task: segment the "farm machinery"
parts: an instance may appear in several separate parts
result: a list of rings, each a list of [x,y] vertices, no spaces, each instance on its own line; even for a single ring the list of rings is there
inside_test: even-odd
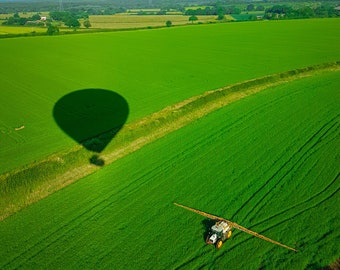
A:
[[[207,236],[206,241],[207,244],[214,244],[217,249],[221,248],[224,242],[231,237],[232,233],[232,228],[234,228],[242,231],[259,238],[272,243],[288,249],[296,252],[299,251],[295,249],[257,233],[239,225],[238,224],[223,218],[192,208],[176,203],[174,203],[175,205],[196,213],[209,218],[209,219],[216,220],[216,224],[213,225],[210,229]]]

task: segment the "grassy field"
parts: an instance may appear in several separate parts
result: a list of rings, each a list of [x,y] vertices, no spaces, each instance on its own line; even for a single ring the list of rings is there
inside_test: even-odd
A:
[[[150,27],[165,26],[166,21],[170,20],[174,26],[179,25],[192,24],[189,20],[189,16],[177,15],[144,15],[146,16],[134,15],[118,14],[116,15],[106,15],[90,16],[91,28],[112,29],[122,29]],[[216,16],[198,16],[198,20],[194,23],[196,24],[201,22],[202,23],[216,22]],[[231,19],[230,15],[228,18]]]
[[[17,34],[31,33],[33,32],[40,33],[44,33],[46,32],[46,28],[40,27],[22,26],[2,26],[1,24],[0,29],[0,35]]]
[[[57,123],[62,130],[81,145],[72,148],[64,152],[57,153],[32,164],[21,170],[17,170],[0,176],[0,221],[33,203],[38,201],[74,182],[97,171],[98,167],[109,164],[136,151],[144,146],[177,130],[231,103],[269,88],[307,77],[319,75],[325,73],[338,71],[340,67],[340,62],[333,62],[280,73],[238,83],[201,94],[167,107],[160,111],[124,125],[129,112],[129,108],[126,100],[115,92],[99,89],[91,89],[76,91],[66,95],[57,102],[53,109],[53,115]],[[93,138],[93,134],[102,134]],[[22,130],[24,125],[16,129]]]
[[[339,185],[339,95],[340,80],[339,71],[299,80],[272,88],[238,101],[175,132],[110,165],[37,203],[0,223],[0,240],[3,246],[0,252],[0,269],[102,268],[129,269],[189,269],[208,268],[223,269],[230,268],[253,269],[265,268],[274,269],[318,269],[336,260],[339,256],[340,227],[338,221],[340,217],[336,206],[340,204]],[[211,213],[229,218],[242,225],[298,249],[298,254],[239,232],[218,251],[204,243],[204,235],[209,222],[202,217],[175,206],[171,202],[179,202]]]
[[[340,20],[331,19],[270,22],[251,22],[236,24],[223,24],[194,26],[146,31],[88,34],[68,36],[23,38],[0,40],[0,49],[3,53],[0,81],[3,101],[0,111],[1,116],[0,123],[0,173],[5,172],[47,156],[53,153],[73,147],[78,144],[60,130],[53,118],[52,111],[55,104],[62,96],[74,91],[91,88],[111,90],[124,97],[130,108],[127,123],[157,111],[165,107],[206,91],[245,80],[283,71],[325,62],[334,61],[340,58],[338,47],[340,36],[337,30]],[[14,129],[22,126],[26,128],[19,130]]]

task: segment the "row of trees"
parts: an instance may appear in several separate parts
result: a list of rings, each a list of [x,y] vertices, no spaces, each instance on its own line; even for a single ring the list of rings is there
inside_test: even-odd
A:
[[[14,15],[10,17],[5,21],[4,20],[3,25],[18,26],[26,25],[28,22],[32,22],[34,21],[41,25],[45,25],[44,24],[43,22],[40,22],[41,17],[40,14],[37,13],[30,17],[19,17],[21,16],[17,13],[14,14]]]
[[[241,13],[241,9],[234,6],[227,6],[219,5],[216,5],[208,7],[210,6],[204,8],[190,9],[185,10],[184,14],[187,15],[191,16],[194,15],[196,16],[201,15],[218,15],[216,16],[223,14],[223,16],[227,14],[239,14]]]
[[[62,23],[66,26],[75,30],[81,26],[79,19],[84,19],[83,22],[84,27],[88,28],[92,26],[88,18],[88,15],[82,16],[76,13],[69,12],[63,11],[62,12],[58,11],[50,12],[50,17],[48,20],[44,21],[41,20],[41,15],[38,13],[30,17],[22,17],[17,13],[10,17],[5,21],[4,20],[3,25],[14,26],[32,25],[41,26],[47,26],[47,34],[54,35],[59,33],[59,28]]]
[[[313,18],[317,17],[321,18],[330,17],[340,17],[340,11],[334,8],[334,6],[322,5],[317,7],[305,6],[299,8],[295,8],[285,5],[276,5],[266,9],[264,19],[283,19],[306,18]]]
[[[61,23],[64,23],[64,25],[75,30],[81,26],[79,19],[84,19],[83,22],[84,27],[88,28],[91,27],[91,23],[90,23],[88,14],[84,13],[81,14],[73,12],[61,11],[53,11],[49,13],[50,17],[50,20],[47,25],[48,26],[47,33],[47,34],[52,35],[58,34],[59,32],[59,27]]]
[[[67,26],[75,29],[80,27],[80,24],[79,19],[83,17],[83,18],[88,19],[88,15],[86,13],[85,16],[80,15],[77,13],[66,11],[53,11],[49,13],[50,17],[53,21],[58,21],[62,22]]]

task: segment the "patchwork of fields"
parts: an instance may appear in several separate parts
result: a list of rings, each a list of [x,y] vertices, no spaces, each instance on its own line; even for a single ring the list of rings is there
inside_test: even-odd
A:
[[[77,31],[83,32],[87,31],[109,29],[114,30],[146,28],[159,27],[165,27],[167,21],[171,21],[173,27],[174,26],[193,24],[189,20],[189,16],[175,14],[163,15],[150,15],[122,14],[118,14],[114,15],[91,15],[89,18],[91,26],[88,30],[83,25],[83,20],[80,20],[81,26]],[[19,34],[28,34],[33,32],[38,33],[46,33],[47,27],[12,26],[0,26],[0,35]],[[204,16],[197,16],[198,20],[194,24],[209,23],[217,23],[217,15],[206,15]],[[0,14],[0,24],[11,15],[7,14]],[[61,32],[74,31],[63,25],[60,29]],[[226,14],[226,20],[235,20],[232,16]],[[20,14],[21,17],[26,17],[35,15],[30,13],[31,14]],[[48,16],[48,13],[43,15]]]
[[[10,217],[0,223],[0,268],[5,269],[27,268],[46,269],[63,268],[168,269],[227,268],[318,269],[340,258],[340,239],[339,212],[335,206],[340,204],[339,188],[339,159],[340,71],[332,71],[273,87],[233,103],[178,130],[107,166]],[[4,173],[61,151],[65,151],[77,145],[54,121],[53,108],[61,98],[78,90],[99,89],[114,91],[122,97],[128,110],[124,115],[130,123],[165,107],[212,89],[271,74],[340,59],[338,30],[340,19],[310,20],[207,25],[156,30],[0,40],[0,50],[5,53],[0,71],[0,85],[4,102],[0,108],[0,173]],[[202,217],[173,206],[174,201],[230,219],[248,228],[300,250],[295,253],[239,232],[218,251],[204,243],[204,235],[210,222]]]

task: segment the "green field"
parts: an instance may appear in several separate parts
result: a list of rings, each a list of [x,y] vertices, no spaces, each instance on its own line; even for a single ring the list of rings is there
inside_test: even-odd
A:
[[[44,269],[64,268],[167,269],[227,268],[258,269],[262,267],[273,269],[317,269],[334,261],[339,257],[339,213],[336,206],[339,202],[339,122],[340,80],[339,71],[295,81],[291,83],[272,88],[232,104],[116,162],[35,204],[20,213],[5,220],[0,224],[0,236],[3,247],[0,253],[1,269],[27,268]],[[229,218],[242,225],[300,250],[295,253],[239,232],[218,251],[204,243],[207,220],[202,217],[174,206],[174,201]]]
[[[38,27],[20,26],[0,26],[0,35],[16,34],[33,33],[31,32],[41,33],[46,32],[46,28]]]
[[[147,15],[143,16],[139,15],[118,14],[116,15],[94,15],[89,18],[92,28],[109,29],[118,29],[141,28],[152,27],[165,26],[166,21],[170,20],[173,26],[179,25],[192,24],[189,20],[189,16],[177,15]],[[216,16],[198,16],[198,20],[194,23],[197,24],[198,22],[203,23],[216,22]],[[228,19],[232,19],[229,15]]]
[[[0,51],[4,52],[0,74],[0,83],[4,102],[0,108],[1,145],[0,150],[0,172],[2,173],[76,145],[55,123],[52,114],[54,104],[64,95],[77,90],[93,88],[115,91],[127,100],[130,110],[127,122],[133,121],[177,102],[212,89],[249,79],[279,72],[340,59],[340,53],[337,45],[340,38],[337,30],[340,20],[324,19],[314,20],[207,25],[146,31],[88,34],[67,36],[8,39],[0,41]],[[15,132],[15,128],[23,125],[24,129]]]
[[[22,187],[31,192],[17,201],[38,197],[40,181],[57,181],[59,168],[65,163],[76,167],[60,177],[83,178],[0,222],[0,269],[76,269],[80,268],[125,269],[261,269],[318,269],[340,259],[339,210],[339,151],[340,79],[339,62],[322,71],[314,65],[339,61],[340,19],[317,19],[312,20],[270,21],[202,25],[122,32],[5,39],[0,40],[1,61],[0,82],[2,97],[0,112],[0,206],[8,205],[12,190],[19,193]],[[213,102],[208,98],[188,106],[187,125],[170,133],[163,132],[163,136],[140,149],[115,160],[114,145],[124,144],[124,136],[131,130],[141,135],[141,140],[154,136],[152,126],[167,119],[157,119],[148,123],[149,115],[171,105],[185,103],[197,95],[236,83],[230,94],[241,96],[232,103],[204,117],[189,118],[196,106],[210,106]],[[250,229],[300,250],[295,253],[239,232],[218,251],[204,243],[204,235],[210,222],[202,217],[175,206],[174,201],[230,219]],[[94,138],[88,148],[115,162],[102,167],[89,164],[88,157],[93,153],[85,150],[81,160],[73,160],[73,153],[82,148],[78,144],[92,132],[104,131],[102,114],[109,115],[111,98],[119,103],[119,120],[114,125],[122,129],[122,138],[118,134],[105,149]],[[279,84],[265,89],[270,77],[260,80],[265,90],[249,96],[244,94],[241,82],[265,76],[276,73]],[[91,127],[80,126],[84,111],[92,111]],[[293,76],[302,67],[308,67],[305,77]],[[102,93],[105,106],[99,107],[94,102]],[[36,166],[38,173],[19,171]],[[179,106],[171,106],[171,114],[179,113]],[[175,116],[168,122],[180,125]],[[68,117],[68,109],[74,109],[72,117]],[[77,126],[73,127],[70,118],[75,119]]]

